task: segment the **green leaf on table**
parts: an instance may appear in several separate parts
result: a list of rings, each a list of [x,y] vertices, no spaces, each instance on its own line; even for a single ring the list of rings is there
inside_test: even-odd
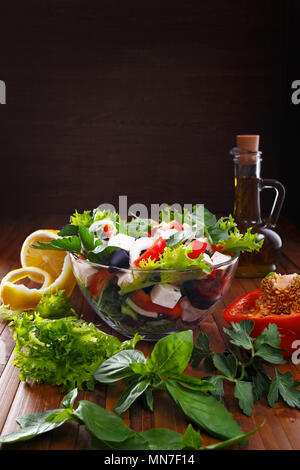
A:
[[[147,442],[150,449],[153,450],[179,450],[183,449],[183,435],[177,432],[170,429],[160,428],[155,428],[139,433],[139,435],[143,437]]]
[[[279,346],[281,342],[281,338],[278,329],[277,325],[273,323],[270,323],[255,340],[254,344],[256,350],[259,349],[262,344],[266,344],[275,348]]]
[[[121,395],[117,403],[114,408],[116,413],[121,414],[127,410],[136,400],[139,396],[143,394],[148,387],[150,386],[151,382],[148,378],[140,381],[138,379],[133,382],[130,385]]]
[[[182,439],[183,447],[189,449],[200,449],[203,443],[203,440],[199,432],[200,431],[195,431],[191,424],[189,424],[184,434]]]
[[[160,376],[167,376],[173,374],[180,374],[185,370],[190,360],[193,349],[193,334],[192,330],[186,330],[179,333],[173,333],[159,340],[154,347],[150,359],[147,360],[147,368]]]
[[[238,436],[235,437],[224,441],[213,444],[208,445],[202,448],[201,450],[218,450],[230,447],[237,444],[242,443],[240,444],[245,444],[247,438],[251,436],[261,429],[264,426],[265,422],[264,420],[258,427],[251,431],[247,433],[243,434],[243,433]]]
[[[252,339],[250,335],[254,327],[254,321],[246,319],[239,322],[231,322],[232,329],[223,328],[224,332],[231,338],[230,342],[235,345],[246,350],[252,349]]]
[[[229,353],[225,354],[215,353],[213,356],[213,362],[216,369],[224,373],[227,377],[231,378],[235,378],[237,372],[237,368],[238,364],[237,359],[234,355]]]
[[[145,408],[152,412],[154,411],[153,396],[153,392],[152,387],[148,387],[142,396],[144,401]]]
[[[251,417],[254,404],[254,398],[252,384],[251,382],[241,381],[237,381],[235,384],[234,392],[234,396],[238,399],[239,405],[239,406],[245,415],[246,413],[246,415]]]
[[[144,355],[141,351],[137,350],[124,350],[114,355],[103,362],[97,370],[94,375],[94,379],[99,382],[104,383],[112,383],[117,381],[134,375],[135,374],[130,367],[131,364],[138,363],[145,363],[146,359]]]
[[[223,404],[211,395],[204,392],[187,389],[176,382],[164,378],[163,383],[167,391],[171,397],[189,419],[211,435],[221,439],[226,439],[237,436],[241,434],[241,430],[237,423],[233,418],[229,411],[225,408]]]
[[[76,388],[75,388],[69,392],[63,399],[61,404],[63,408],[67,409],[70,408],[72,409],[76,398],[77,398],[78,393],[78,389]]]
[[[211,381],[200,379],[184,374],[178,374],[176,375],[169,375],[167,379],[174,380],[184,386],[186,386],[194,390],[204,391],[211,390],[215,390],[215,387]]]
[[[206,372],[213,372],[216,370],[213,364],[212,355],[213,357],[213,352],[210,348],[208,336],[204,333],[200,331],[200,332],[197,338],[196,343],[193,350],[191,360],[191,364],[192,368],[198,368],[204,359],[203,366]]]
[[[139,434],[135,434],[125,440],[120,442],[108,441],[100,440],[92,435],[91,438],[91,450],[111,450],[109,451],[116,450],[120,451],[123,450],[150,450],[148,442]]]
[[[211,394],[219,401],[220,401],[224,394],[223,382],[225,378],[225,376],[224,375],[220,375],[214,374],[214,375],[207,377],[204,378],[209,381],[215,388],[215,389],[210,391]]]
[[[9,434],[0,436],[0,443],[11,443],[23,441],[28,440],[37,436],[38,435],[48,432],[60,426],[65,422],[67,418],[65,418],[59,421],[50,422],[45,419],[56,411],[61,412],[66,410],[61,409],[59,410],[50,410],[43,412],[21,416],[16,419],[21,428]]]
[[[94,403],[82,399],[79,403],[77,408],[73,412],[73,416],[78,420],[84,424],[89,432],[98,439],[104,441],[121,442],[134,435],[136,433],[127,427],[120,417],[114,413],[110,412]]]
[[[264,344],[261,344],[257,350],[256,349],[255,355],[260,357],[266,361],[272,364],[284,364],[285,362],[284,357],[283,359],[282,352],[284,350],[262,343]]]
[[[289,371],[282,373],[275,368],[275,376],[271,383],[268,395],[268,402],[271,407],[277,402],[280,396],[282,400],[286,403],[291,407],[300,409],[300,390],[297,388],[300,384],[299,380],[294,380],[292,375]]]

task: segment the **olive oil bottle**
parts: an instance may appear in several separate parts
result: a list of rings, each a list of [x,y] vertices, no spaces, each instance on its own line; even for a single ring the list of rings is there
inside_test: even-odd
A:
[[[253,227],[253,233],[258,233],[258,241],[264,240],[263,245],[259,252],[254,252],[250,253],[246,252],[241,253],[239,263],[237,270],[236,277],[248,278],[263,277],[272,271],[276,271],[276,265],[282,244],[281,238],[274,230],[276,226],[285,196],[285,187],[279,182],[272,179],[261,179],[261,171],[262,153],[259,149],[259,135],[237,135],[237,146],[229,152],[233,155],[234,169],[234,187],[235,191],[233,215],[240,231],[244,234],[249,227]],[[263,189],[272,189],[276,192],[271,212],[267,218],[262,219],[260,194]]]

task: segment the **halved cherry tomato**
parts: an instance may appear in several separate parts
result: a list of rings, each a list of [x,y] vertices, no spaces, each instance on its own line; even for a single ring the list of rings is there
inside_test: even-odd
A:
[[[109,281],[114,275],[114,274],[109,273],[108,270],[103,269],[102,271],[98,271],[93,277],[90,285],[89,292],[92,297],[96,299],[100,296],[101,293],[104,289]]]
[[[161,306],[152,302],[151,297],[147,293],[142,290],[137,290],[132,293],[130,297],[131,299],[136,305],[145,310],[148,311],[160,313],[168,315],[174,318],[179,318],[182,314],[182,309],[178,301],[174,308],[169,308]]]
[[[174,220],[171,223],[170,221],[169,229],[176,229],[178,231],[183,231],[184,229],[183,225],[181,225],[178,221]]]
[[[103,228],[105,233],[108,239],[109,238],[110,238],[113,233],[115,228],[114,227],[112,224],[105,224]]]
[[[139,266],[142,260],[148,261],[146,260],[150,259],[156,261],[160,258],[159,257],[164,251],[167,245],[166,246],[166,241],[161,237],[159,237],[153,244],[153,245],[148,248],[141,256],[134,261],[134,265]]]
[[[227,323],[235,322],[239,322],[246,318],[254,321],[254,327],[252,331],[251,336],[255,338],[260,335],[265,328],[267,328],[270,323],[276,323],[281,339],[280,347],[284,349],[283,356],[288,358],[293,352],[292,344],[296,339],[300,340],[300,314],[285,314],[275,315],[277,314],[262,316],[249,315],[249,310],[255,308],[257,299],[260,297],[261,291],[259,289],[245,293],[236,299],[236,300],[223,311],[223,317]]]
[[[188,253],[188,257],[192,259],[195,259],[199,257],[201,253],[202,253],[206,250],[207,244],[206,242],[203,242],[199,240],[195,240],[191,242],[190,246],[192,250],[192,252]]]

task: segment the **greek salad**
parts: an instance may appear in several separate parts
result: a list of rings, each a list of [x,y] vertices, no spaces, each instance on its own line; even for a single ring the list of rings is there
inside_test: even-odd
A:
[[[188,328],[203,319],[228,288],[236,268],[240,251],[251,251],[260,249],[262,242],[256,242],[257,236],[249,229],[245,234],[241,234],[231,216],[218,219],[205,208],[200,217],[196,210],[180,213],[175,210],[164,209],[157,220],[134,217],[129,221],[122,220],[116,212],[95,210],[81,213],[75,212],[70,219],[70,223],[60,230],[58,238],[48,243],[40,243],[32,246],[37,249],[63,250],[70,253],[75,276],[84,295],[103,320],[124,335],[133,336],[137,331],[150,339],[156,339],[162,335]]]

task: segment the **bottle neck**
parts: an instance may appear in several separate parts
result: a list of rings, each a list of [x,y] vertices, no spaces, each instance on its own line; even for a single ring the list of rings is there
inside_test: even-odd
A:
[[[234,155],[234,180],[235,194],[233,215],[237,223],[240,227],[245,229],[250,226],[261,223],[260,194],[260,187],[261,160],[260,152],[246,154],[236,152]]]

